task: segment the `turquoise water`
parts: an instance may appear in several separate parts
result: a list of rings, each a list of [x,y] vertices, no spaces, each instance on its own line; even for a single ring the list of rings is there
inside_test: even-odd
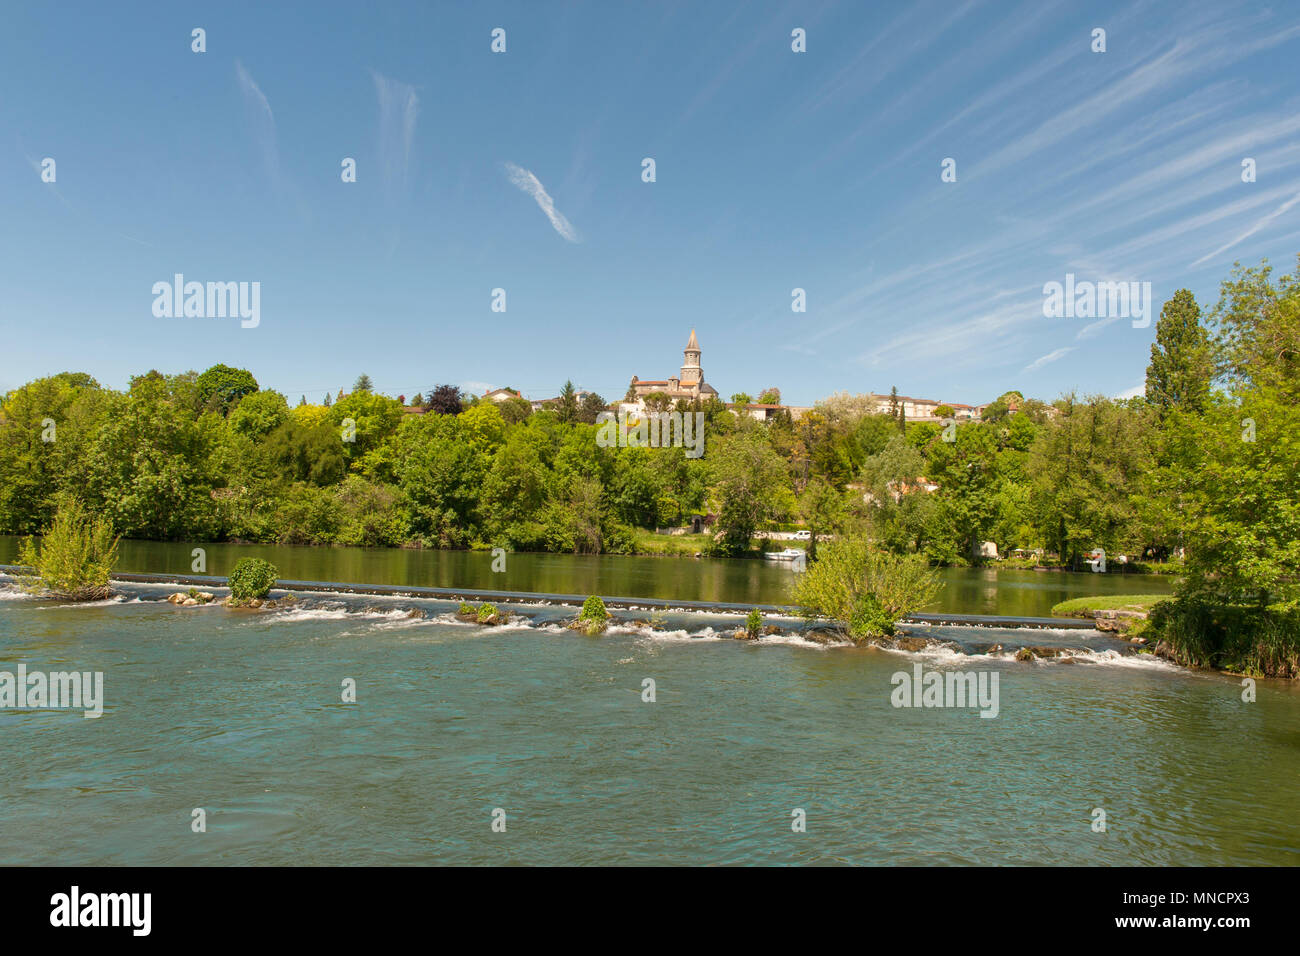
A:
[[[107,704],[99,720],[68,711],[0,710],[6,760],[0,783],[1,864],[652,864],[1300,864],[1300,689],[1280,682],[1260,681],[1256,703],[1242,703],[1239,681],[1125,655],[1129,648],[1095,632],[913,628],[955,643],[950,648],[919,655],[812,645],[782,620],[783,635],[752,643],[723,639],[738,617],[671,615],[660,632],[629,626],[593,639],[553,626],[568,610],[530,607],[524,627],[487,628],[451,622],[441,601],[306,596],[300,608],[263,612],[176,608],[161,601],[166,589],[128,586],[110,603],[67,607],[0,589],[0,668],[102,670]],[[974,670],[999,676],[999,716],[985,720],[970,708],[894,709],[891,676],[920,662],[926,670]],[[1078,654],[1067,662],[1015,663],[1008,651],[1025,642],[1067,647]],[[191,833],[191,811],[207,812],[207,833]],[[793,809],[806,810],[807,833],[791,832]],[[356,704],[339,699],[345,678],[357,681]],[[1092,832],[1092,810],[1107,810],[1107,832]],[[657,701],[642,702],[643,679],[654,679]],[[505,810],[506,832],[490,829],[497,808]]]

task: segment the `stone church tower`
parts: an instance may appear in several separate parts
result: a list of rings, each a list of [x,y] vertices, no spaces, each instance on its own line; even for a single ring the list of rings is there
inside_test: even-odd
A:
[[[717,390],[704,381],[700,360],[701,351],[693,328],[684,352],[684,363],[680,370],[680,378],[673,377],[663,380],[642,380],[634,375],[629,388],[628,401],[638,401],[651,393],[663,393],[671,401],[685,400],[689,402],[702,401],[718,395]]]
[[[703,382],[702,369],[700,365],[700,358],[701,352],[697,340],[695,330],[692,328],[684,353],[684,363],[681,369],[680,382],[682,387],[688,387]]]

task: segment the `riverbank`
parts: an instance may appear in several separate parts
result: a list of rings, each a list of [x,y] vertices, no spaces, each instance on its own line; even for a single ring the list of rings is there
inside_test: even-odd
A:
[[[1300,678],[1300,613],[1288,606],[1254,607],[1217,604],[1165,595],[1131,595],[1093,596],[1065,601],[1053,607],[1053,616],[1089,620],[1099,630],[1115,633],[1132,642],[1150,646],[1153,654],[1181,665],[1237,675],[1290,679]]]
[[[568,594],[605,594],[654,599],[778,606],[791,604],[796,573],[789,562],[712,558],[696,560],[622,555],[507,554],[500,560],[489,552],[333,547],[219,544],[195,542],[147,542],[123,540],[118,547],[120,571],[156,574],[225,576],[242,557],[262,558],[277,566],[283,579],[307,581],[342,581],[363,584]],[[1167,577],[1134,578],[1086,573],[1055,573],[977,568],[947,568],[936,571],[943,585],[934,605],[923,610],[931,613],[1050,617],[1053,605],[1069,599],[1102,593],[1171,592],[1174,580]],[[19,539],[0,535],[0,564],[15,564]]]

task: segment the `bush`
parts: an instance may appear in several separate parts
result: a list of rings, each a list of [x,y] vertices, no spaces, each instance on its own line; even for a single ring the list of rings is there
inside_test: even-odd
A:
[[[18,558],[19,563],[35,569],[35,576],[23,579],[23,586],[30,591],[44,591],[58,598],[77,601],[103,599],[111,594],[110,577],[117,560],[118,538],[114,536],[110,523],[106,519],[92,517],[78,500],[69,498],[60,502],[52,523],[44,532],[39,548],[31,537],[24,540]]]
[[[237,603],[264,598],[275,585],[279,572],[275,566],[261,559],[251,558],[242,558],[235,565],[229,574],[228,581],[232,597]]]
[[[844,536],[819,549],[819,556],[800,577],[795,590],[795,599],[805,617],[831,619],[855,641],[860,643],[871,637],[892,635],[897,620],[930,604],[938,592],[940,583],[923,555],[899,556],[873,548],[865,539]]]
[[[603,623],[608,620],[609,615],[603,600],[599,596],[593,595],[585,599],[579,620]]]
[[[1222,604],[1195,597],[1184,597],[1154,605],[1149,618],[1150,635],[1168,643],[1176,660],[1187,665],[1219,669],[1257,676],[1300,677],[1300,613],[1294,606],[1276,605],[1268,607]]]
[[[582,610],[574,625],[589,636],[594,636],[603,632],[608,624],[609,614],[602,599],[598,596],[591,595],[584,602]]]
[[[478,608],[477,613],[477,620],[481,623],[486,623],[494,618],[498,612],[495,606],[489,603],[485,603]]]
[[[763,616],[759,610],[756,608],[750,611],[747,616],[745,626],[745,631],[748,636],[752,638],[758,637],[763,627]]]

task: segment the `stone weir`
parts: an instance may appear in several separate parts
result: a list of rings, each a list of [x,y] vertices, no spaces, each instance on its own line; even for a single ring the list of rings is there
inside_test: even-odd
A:
[[[287,580],[279,580],[276,589],[295,591],[349,593],[455,601],[482,601],[581,606],[587,596],[583,595],[515,591]],[[1023,617],[950,613],[915,613],[903,618],[904,623],[977,627],[1061,629],[1093,630],[1096,626],[1092,620],[1064,618]],[[798,616],[798,608],[789,605],[673,600],[639,597],[602,597],[607,607],[627,609],[650,609],[734,613],[746,613],[755,608],[765,614]],[[226,587],[226,579],[218,576],[120,572],[112,575],[112,580],[127,583],[177,585],[200,587]],[[27,568],[0,564],[0,573],[9,574],[31,573]]]

